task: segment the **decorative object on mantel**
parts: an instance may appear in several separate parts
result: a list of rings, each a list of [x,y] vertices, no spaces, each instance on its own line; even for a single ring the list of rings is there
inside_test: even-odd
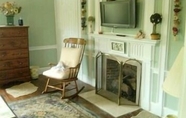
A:
[[[141,31],[143,30],[139,30],[135,37],[137,39],[141,39],[145,38],[145,34]]]
[[[81,26],[83,31],[86,26],[86,13],[85,15],[86,11],[85,7],[86,1],[87,0],[81,0]]]
[[[174,14],[174,22],[172,30],[173,32],[173,34],[176,38],[177,33],[178,35],[179,29],[178,27],[180,23],[179,14],[180,10],[181,12],[180,1],[178,0],[174,0],[174,10],[173,8]]]
[[[89,15],[88,20],[90,24],[90,33],[93,33],[93,26],[92,28],[93,23],[95,20],[96,19],[92,16],[90,16]]]
[[[14,15],[20,13],[21,9],[20,5],[19,7],[15,2],[10,3],[12,2],[7,2],[3,3],[0,7],[0,11],[6,16],[7,20],[7,25],[14,25]]]
[[[162,16],[160,14],[156,13],[155,13],[151,15],[150,20],[153,25],[153,32],[151,34],[151,39],[156,40],[160,39],[160,34],[158,33],[156,33],[156,25],[160,23],[161,23],[162,19]]]
[[[103,32],[101,31],[99,31],[98,34],[103,34]]]

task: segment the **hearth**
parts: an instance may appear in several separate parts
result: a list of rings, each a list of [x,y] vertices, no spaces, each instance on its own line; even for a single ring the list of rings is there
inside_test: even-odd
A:
[[[117,104],[137,105],[139,105],[139,101],[141,77],[141,73],[142,71],[141,67],[141,62],[135,59],[131,59],[118,56],[114,55],[107,54],[105,53],[99,52],[96,57],[96,93],[113,101],[119,103]]]

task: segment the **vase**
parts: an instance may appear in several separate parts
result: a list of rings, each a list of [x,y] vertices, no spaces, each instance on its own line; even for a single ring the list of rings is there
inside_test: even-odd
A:
[[[151,39],[154,40],[159,40],[160,38],[160,34],[158,33],[152,33],[151,35]]]
[[[8,15],[7,17],[6,15],[7,21],[7,25],[10,26],[14,25],[14,15]]]

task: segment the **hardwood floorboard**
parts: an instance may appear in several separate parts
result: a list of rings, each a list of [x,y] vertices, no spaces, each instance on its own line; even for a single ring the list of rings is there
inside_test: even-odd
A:
[[[20,84],[20,82],[15,82],[4,85],[1,85],[0,88],[0,95],[4,97],[4,98],[7,102],[11,102],[15,101],[22,100],[33,97],[37,96],[42,94],[42,92],[44,89],[46,82],[47,79],[42,75],[39,75],[39,78],[34,80],[31,80],[31,84],[32,83],[36,86],[38,87],[37,91],[31,94],[23,96],[16,98],[15,98],[10,95],[6,93],[5,89],[14,85]],[[115,118],[108,113],[102,110],[96,106],[82,98],[78,96],[78,97],[72,99],[72,101],[78,103],[76,104],[80,104],[86,108],[90,110],[94,113],[98,115],[101,118]],[[80,81],[76,82],[78,83],[78,87],[80,88],[84,86],[86,87],[81,91],[84,92],[90,91],[96,89],[93,87],[92,86]],[[130,113],[126,115],[121,116],[118,118],[130,118],[130,117],[135,115],[141,111],[137,111],[134,113]]]

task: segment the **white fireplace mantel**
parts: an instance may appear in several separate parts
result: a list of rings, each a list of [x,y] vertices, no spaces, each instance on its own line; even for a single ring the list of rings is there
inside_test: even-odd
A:
[[[148,61],[152,60],[154,53],[154,47],[160,43],[160,40],[142,39],[135,39],[135,37],[133,36],[118,36],[111,34],[91,34],[91,38],[92,36],[95,40],[95,54],[97,51],[101,51],[106,53],[118,55],[123,56],[129,58],[134,58],[139,60]],[[118,46],[120,48],[118,49],[114,49],[114,45]]]
[[[94,50],[96,55],[99,51],[100,51],[104,53],[121,56],[125,58],[131,58],[136,59],[142,62],[142,75],[140,96],[140,107],[146,110],[150,111],[150,107],[151,103],[150,97],[152,93],[150,88],[152,87],[151,79],[154,72],[153,71],[155,50],[155,46],[158,46],[160,42],[159,40],[143,39],[135,39],[134,36],[125,36],[125,37],[113,35],[111,34],[91,34],[91,37],[94,41]]]
[[[96,38],[111,39],[119,40],[127,42],[134,42],[146,44],[155,45],[159,43],[161,41],[159,40],[154,40],[143,38],[145,39],[137,39],[133,36],[126,36],[128,35],[124,36],[118,36],[115,34],[91,34],[92,37]]]

